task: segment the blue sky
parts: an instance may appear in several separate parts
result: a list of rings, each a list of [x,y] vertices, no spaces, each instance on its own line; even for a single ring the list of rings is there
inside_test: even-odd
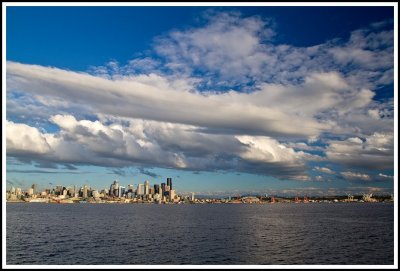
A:
[[[7,186],[29,187],[33,182],[42,187],[60,184],[71,185],[88,184],[98,189],[107,187],[115,178],[125,185],[145,182],[160,183],[172,176],[177,192],[192,192],[218,195],[243,193],[309,195],[371,192],[378,193],[393,193],[394,169],[394,96],[393,73],[394,23],[393,7],[194,7],[7,7],[6,45],[7,49],[7,123]]]

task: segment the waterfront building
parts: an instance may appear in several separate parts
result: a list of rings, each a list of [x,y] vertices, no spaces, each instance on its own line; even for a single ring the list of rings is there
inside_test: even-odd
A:
[[[75,193],[75,188],[68,188],[68,195],[71,197],[73,197]]]
[[[92,196],[96,199],[98,199],[100,197],[100,193],[96,190],[92,191]]]
[[[54,192],[56,196],[57,195],[61,195],[62,194],[63,186],[59,185],[57,185]]]
[[[37,192],[37,184],[32,184],[31,188],[33,189],[33,194],[36,194]]]
[[[191,201],[194,201],[195,200],[194,193],[193,191],[191,194]]]
[[[133,193],[131,192],[127,192],[126,196],[128,199],[132,199],[133,197]],[[128,191],[129,191],[129,190],[128,189]]]
[[[175,190],[172,190],[172,188],[169,192],[169,197],[170,201],[173,201],[175,197]]]
[[[86,185],[83,187],[83,191],[82,196],[84,198],[88,198],[88,187]]]
[[[22,192],[21,188],[16,188],[15,190],[15,194],[18,196],[22,194]]]
[[[155,194],[154,197],[155,202],[160,203],[162,199],[161,195],[159,194]]]
[[[161,183],[161,188],[163,192],[165,192],[165,188],[166,184],[165,183]]]
[[[33,188],[29,188],[27,192],[28,195],[31,196],[35,193],[34,192]]]

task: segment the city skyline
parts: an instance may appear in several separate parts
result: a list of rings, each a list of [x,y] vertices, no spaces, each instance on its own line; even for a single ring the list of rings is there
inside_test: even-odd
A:
[[[63,7],[15,7],[7,7],[6,107],[7,187],[29,187],[33,182],[43,187],[60,183],[67,185],[88,185],[100,189],[116,179],[125,184],[173,179],[175,189],[184,192],[228,194],[252,191],[295,194],[394,193],[395,170],[396,108],[394,73],[394,20],[393,7]]]

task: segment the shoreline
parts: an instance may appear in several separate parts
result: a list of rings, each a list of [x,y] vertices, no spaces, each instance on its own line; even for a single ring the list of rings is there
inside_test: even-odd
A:
[[[269,202],[252,203],[246,202],[208,202],[186,203],[167,203],[145,202],[116,202],[118,201],[112,202],[72,202],[39,202],[17,201],[6,201],[6,203],[11,203],[34,204],[132,204],[130,205],[139,204],[143,204],[166,205],[186,205],[219,204],[249,204],[253,205],[276,204],[333,204],[331,203],[340,204],[362,204],[381,203],[394,204],[394,201],[386,201],[366,202],[362,202],[358,201],[350,202],[341,201],[337,202],[330,201],[326,202],[322,201],[318,202],[273,202],[275,203]]]

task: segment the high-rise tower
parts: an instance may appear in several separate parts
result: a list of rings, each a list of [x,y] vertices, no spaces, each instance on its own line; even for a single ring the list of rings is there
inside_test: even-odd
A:
[[[149,190],[150,186],[149,185],[149,181],[146,180],[144,183],[144,194],[147,195],[149,194]]]
[[[172,178],[167,178],[167,184],[170,188],[171,191],[173,189],[172,184]]]

